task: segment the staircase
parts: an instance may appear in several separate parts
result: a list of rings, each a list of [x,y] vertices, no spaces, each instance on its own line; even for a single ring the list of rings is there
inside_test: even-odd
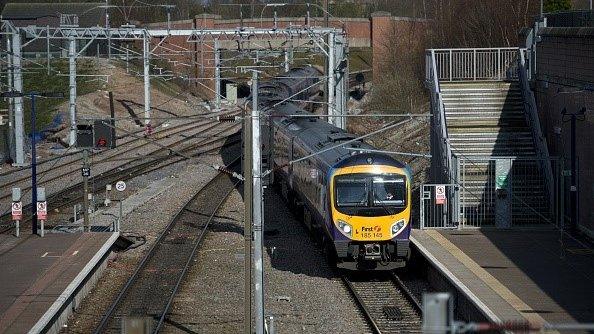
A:
[[[460,201],[464,213],[465,225],[470,226],[487,226],[495,224],[495,157],[513,157],[511,174],[512,212],[512,221],[515,226],[539,224],[549,218],[549,202],[546,196],[545,186],[539,164],[535,159],[537,157],[531,128],[526,122],[522,92],[517,81],[506,82],[502,81],[474,81],[470,82],[440,82],[440,91],[445,113],[446,126],[452,154],[460,160],[459,182],[462,186]]]

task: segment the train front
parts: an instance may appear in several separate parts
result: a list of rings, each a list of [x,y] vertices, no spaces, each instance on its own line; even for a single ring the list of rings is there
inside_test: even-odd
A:
[[[334,166],[329,182],[331,202],[331,228],[334,244],[338,258],[337,267],[354,270],[390,270],[405,266],[410,254],[409,239],[411,228],[410,218],[411,210],[411,173],[408,167],[387,156],[374,154],[358,154]]]

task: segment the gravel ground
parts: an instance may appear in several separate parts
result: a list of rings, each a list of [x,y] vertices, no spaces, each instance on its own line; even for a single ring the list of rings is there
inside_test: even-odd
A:
[[[39,185],[46,188],[46,193],[49,195],[74,184],[81,182],[81,177],[79,171],[80,166],[75,164],[62,168],[57,168],[45,173],[38,173]],[[145,145],[136,149],[128,150],[123,147],[113,152],[105,151],[108,156],[135,158],[146,156],[158,150],[164,145],[178,142],[189,136],[196,135],[201,135],[205,133],[202,129],[205,125],[197,128],[193,128],[176,135],[159,138],[158,145],[154,144]],[[100,163],[96,163],[96,158],[90,159],[92,170],[92,175],[96,175],[117,168],[125,168],[130,160],[116,160]],[[177,149],[186,145],[200,141],[205,139],[199,138],[186,140],[174,148]],[[27,191],[23,193],[23,203],[30,201],[31,192]],[[2,203],[0,206],[0,212],[8,211],[10,207],[9,203]],[[27,180],[18,186],[22,187],[29,186],[29,181]],[[217,126],[216,130],[211,130],[207,133],[213,133],[220,130],[221,126]],[[54,222],[51,214],[47,225],[50,225]],[[46,182],[42,182],[56,176],[62,176],[56,179]],[[11,189],[5,189],[2,193],[4,195],[9,193]],[[118,152],[125,150],[128,152],[118,154]],[[146,142],[142,139],[139,144]],[[51,211],[51,201],[49,207]]]
[[[132,193],[140,191],[154,181],[169,178],[175,193],[164,194],[147,201],[129,214],[123,218],[121,228],[123,234],[145,237],[147,242],[136,248],[122,253],[117,253],[114,259],[110,260],[104,274],[95,287],[84,300],[79,308],[69,320],[62,333],[90,333],[94,329],[105,312],[133,271],[144,254],[154,242],[162,230],[184,204],[205,184],[216,175],[216,171],[206,166],[185,161],[134,179],[127,183],[129,191]],[[202,156],[202,160],[211,164],[222,164],[223,160],[220,155]]]
[[[266,313],[275,317],[275,325],[279,333],[362,333],[367,331],[366,325],[340,279],[327,265],[321,252],[306,234],[300,223],[294,219],[277,193],[267,190],[265,197],[265,293]],[[243,321],[244,280],[243,223],[243,201],[240,192],[234,191],[220,210],[218,216],[200,250],[193,266],[175,300],[164,333],[176,333],[181,331],[205,333],[237,333],[242,331]]]

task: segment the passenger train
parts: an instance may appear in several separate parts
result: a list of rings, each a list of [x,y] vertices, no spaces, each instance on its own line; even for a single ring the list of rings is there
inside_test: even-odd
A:
[[[320,72],[312,67],[294,68],[281,78],[272,79],[259,87],[259,106],[269,117],[268,125],[263,132],[268,141],[264,151],[274,171],[273,181],[292,208],[302,215],[306,227],[324,243],[326,251],[337,267],[352,270],[391,270],[405,265],[410,256],[409,241],[411,230],[411,193],[412,175],[408,166],[385,154],[366,152],[375,148],[359,140],[355,136],[326,122],[317,115],[307,112],[300,104],[283,100],[289,97],[299,100],[307,100],[320,89],[314,87]]]

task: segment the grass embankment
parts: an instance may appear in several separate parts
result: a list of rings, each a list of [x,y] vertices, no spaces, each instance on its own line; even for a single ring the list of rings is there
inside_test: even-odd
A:
[[[51,62],[51,70],[48,76],[46,67],[32,66],[25,66],[23,73],[23,90],[25,93],[32,92],[59,92],[64,94],[64,98],[59,99],[55,98],[36,98],[36,124],[37,132],[49,125],[58,112],[58,106],[63,103],[68,101],[69,91],[68,61],[64,60],[55,60]],[[99,82],[91,77],[77,77],[77,95],[80,96],[97,90],[100,86]],[[89,60],[79,60],[77,64],[77,75],[89,75],[97,73],[94,62]],[[29,134],[31,131],[31,100],[28,98],[24,98],[24,118],[25,132]],[[0,108],[7,109],[7,101],[0,101]]]

